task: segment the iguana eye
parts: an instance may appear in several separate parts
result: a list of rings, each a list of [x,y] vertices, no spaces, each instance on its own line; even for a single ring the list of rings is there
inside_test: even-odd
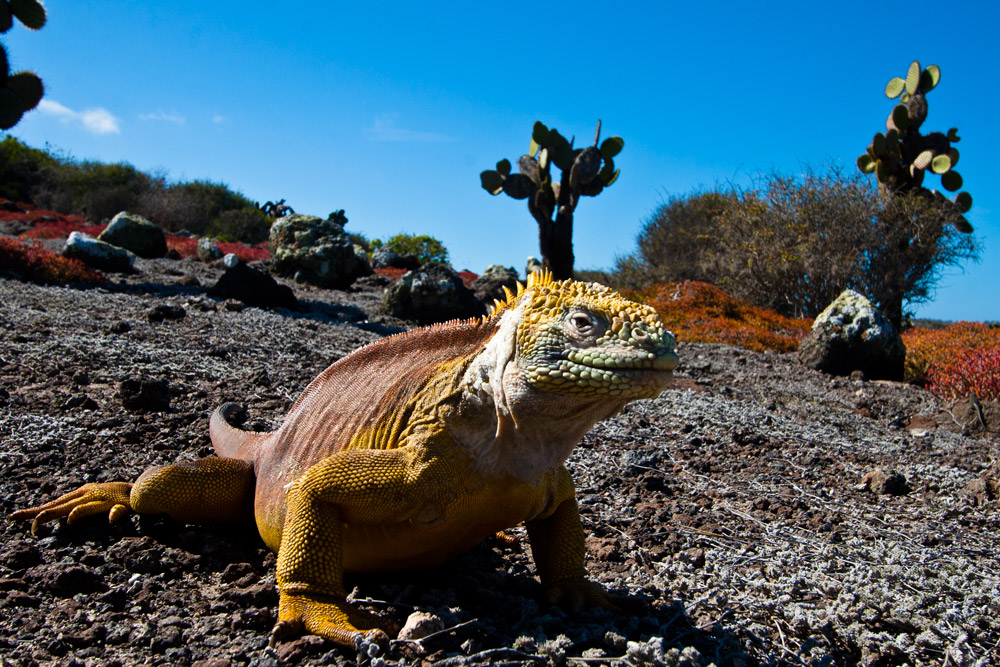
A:
[[[591,314],[583,311],[576,311],[570,315],[570,322],[579,333],[588,334],[593,333],[597,326],[595,319]]]

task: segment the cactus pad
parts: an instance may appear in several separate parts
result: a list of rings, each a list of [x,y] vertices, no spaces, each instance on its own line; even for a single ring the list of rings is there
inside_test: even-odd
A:
[[[887,84],[885,88],[885,94],[889,99],[894,99],[900,96],[905,88],[906,83],[904,79],[900,77],[893,77]]]
[[[860,171],[864,173],[869,174],[875,171],[875,161],[872,156],[866,153],[857,158],[857,165]]]
[[[921,75],[919,86],[919,92],[926,93],[935,88],[940,80],[940,70],[938,66],[934,65],[929,65]]]
[[[7,81],[7,88],[17,94],[21,99],[23,103],[23,111],[29,111],[35,108],[40,101],[44,93],[44,88],[42,82],[38,76],[31,72],[19,72],[9,77]]]
[[[549,141],[549,129],[544,124],[537,120],[534,124],[532,134],[532,140],[540,146],[546,145]]]
[[[950,164],[952,168],[958,163],[960,154],[956,148],[952,147],[948,150],[947,154],[950,160]]]
[[[503,189],[503,183],[504,179],[498,171],[490,170],[486,170],[480,173],[482,188],[492,195],[498,195]]]
[[[504,179],[502,186],[502,190],[509,196],[515,199],[526,199],[536,192],[538,188],[535,183],[525,175],[517,173],[511,175]]]
[[[24,113],[23,102],[17,94],[3,87],[0,91],[0,129],[7,130],[11,128],[18,123]]]
[[[941,175],[941,182],[943,187],[948,191],[953,192],[962,188],[963,180],[961,176],[957,171],[951,170]]]
[[[956,196],[954,202],[960,212],[965,213],[971,208],[972,202],[972,196],[967,192],[959,192]],[[971,232],[971,226],[969,230]]]
[[[921,68],[918,61],[914,61],[910,64],[906,78],[906,92],[911,96],[917,92],[918,92],[921,72]]]
[[[8,0],[8,5],[12,14],[28,28],[32,30],[37,30],[43,27],[46,21],[46,13],[44,8],[38,0]]]
[[[949,156],[945,154],[937,155],[931,162],[931,170],[937,174],[947,174],[953,165]]]
[[[918,154],[912,163],[915,168],[920,169],[926,169],[931,163],[934,156],[932,151],[928,150],[925,150]]]
[[[954,127],[949,129],[947,136],[948,141],[952,143],[957,143],[962,139],[957,135],[958,129]]]
[[[600,155],[606,159],[610,159],[616,156],[622,149],[624,145],[624,142],[622,138],[617,136],[613,136],[606,139],[600,146]]]
[[[910,124],[910,117],[907,107],[901,104],[895,107],[892,112],[892,121],[894,126],[901,132],[905,132],[908,128]]]
[[[504,178],[510,175],[512,166],[509,160],[505,158],[496,163],[496,171],[500,173]]]

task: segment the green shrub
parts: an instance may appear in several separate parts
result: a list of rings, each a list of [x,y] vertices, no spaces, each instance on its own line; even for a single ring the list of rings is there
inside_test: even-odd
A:
[[[7,136],[0,143],[0,196],[13,201],[27,202],[32,201],[38,185],[44,178],[44,173],[56,164],[56,159],[44,151],[29,147],[11,136]]]
[[[422,264],[429,262],[448,263],[448,251],[438,239],[427,235],[415,235],[400,233],[383,242],[377,238],[369,243],[371,251],[382,247],[400,254],[411,254],[416,256]]]
[[[68,215],[82,215],[94,222],[109,219],[123,209],[144,216],[171,233],[185,229],[196,234],[205,234],[211,225],[222,224],[232,231],[235,220],[221,222],[225,212],[259,208],[256,203],[222,183],[199,181],[169,184],[164,174],[143,172],[128,163],[104,163],[92,161],[80,161],[31,148],[12,137],[7,137],[0,144],[0,196],[17,201],[26,201]],[[259,236],[261,225],[260,218],[243,214],[250,236],[246,241]]]
[[[225,242],[240,242],[251,245],[267,241],[272,220],[257,208],[243,208],[224,211],[206,227],[204,234]]]

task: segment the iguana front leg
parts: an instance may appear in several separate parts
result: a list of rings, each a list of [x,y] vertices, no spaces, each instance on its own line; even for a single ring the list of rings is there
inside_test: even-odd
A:
[[[355,450],[339,452],[310,468],[289,487],[285,497],[286,511],[277,561],[277,580],[280,593],[279,618],[272,634],[272,644],[301,629],[350,647],[365,638],[381,641],[387,638],[375,618],[355,610],[347,603],[343,580],[345,524],[399,523],[411,519],[433,522],[435,515],[443,516],[447,502],[447,491],[454,483],[439,462],[416,461],[413,451],[404,448],[392,450]]]
[[[110,522],[114,523],[134,511],[140,514],[165,514],[184,522],[212,522],[237,521],[251,518],[254,475],[252,463],[237,459],[210,457],[199,460],[149,468],[134,482],[90,483],[45,504],[11,513],[11,520],[32,520],[32,533],[42,524],[65,517],[70,524],[85,517],[107,512]]]
[[[573,487],[568,471],[562,469],[557,487],[557,497],[564,497],[552,514],[544,518],[532,520],[525,523],[537,571],[548,603],[563,606],[573,611],[578,611],[585,606],[594,606],[617,611],[628,611],[631,605],[626,602],[608,594],[602,586],[586,578],[585,564],[586,549],[584,534]]]

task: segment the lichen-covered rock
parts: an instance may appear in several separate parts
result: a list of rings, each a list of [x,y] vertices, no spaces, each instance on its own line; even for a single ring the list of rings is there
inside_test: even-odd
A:
[[[228,269],[218,281],[208,292],[209,296],[225,299],[235,299],[248,305],[263,308],[285,308],[291,310],[297,309],[298,302],[292,290],[288,286],[279,284],[269,275],[241,263]]]
[[[486,314],[486,308],[464,284],[456,272],[446,265],[435,263],[429,263],[415,271],[410,271],[386,289],[383,296],[383,302],[388,313],[396,317],[425,324],[478,316]]]
[[[62,252],[65,257],[78,259],[91,266],[100,270],[112,272],[127,273],[132,271],[136,257],[134,253],[74,230],[69,236]]]
[[[900,336],[889,321],[867,298],[852,290],[845,290],[815,319],[811,331],[800,344],[798,355],[801,362],[808,367],[834,375],[846,376],[855,371],[861,371],[867,379],[902,380],[906,349]]]
[[[122,211],[113,217],[111,222],[97,238],[102,241],[130,251],[139,257],[148,258],[164,257],[167,252],[166,236],[162,229],[142,216]]]
[[[269,244],[272,272],[323,287],[342,289],[351,285],[356,278],[371,274],[371,267],[355,253],[352,241],[343,231],[342,225],[313,216],[292,214],[278,219],[271,226]]]
[[[469,286],[478,299],[489,306],[497,299],[501,300],[505,299],[504,287],[514,291],[518,281],[518,272],[512,267],[504,267],[500,265],[491,265]]]
[[[198,240],[197,247],[197,256],[203,261],[207,262],[216,260],[222,258],[223,254],[219,247],[216,239],[207,237],[203,237]]]
[[[371,259],[371,265],[375,268],[404,268],[410,270],[414,270],[420,267],[420,260],[413,254],[402,255],[386,248],[382,247],[373,251]]]

